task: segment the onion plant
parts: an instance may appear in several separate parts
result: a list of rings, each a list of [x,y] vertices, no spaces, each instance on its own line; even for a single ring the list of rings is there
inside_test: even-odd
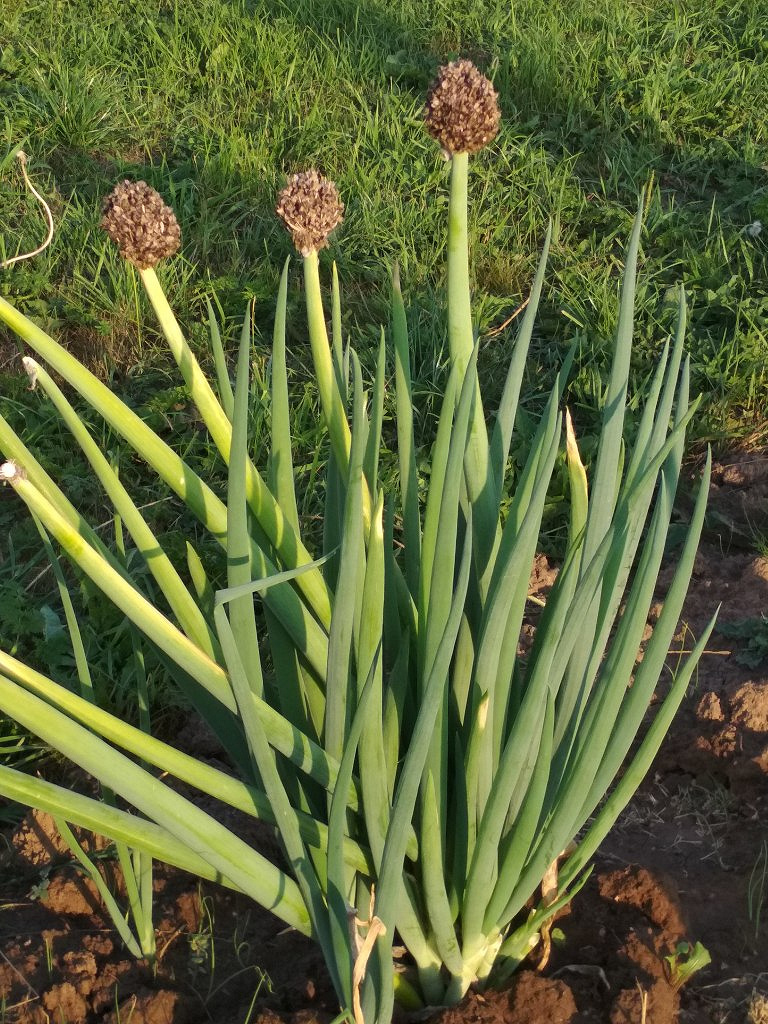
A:
[[[691,405],[683,346],[686,310],[681,292],[677,330],[660,353],[631,448],[623,444],[641,216],[638,211],[626,251],[613,359],[602,411],[600,439],[589,482],[569,417],[561,409],[571,350],[550,394],[521,470],[510,472],[509,457],[526,359],[545,273],[548,236],[511,357],[499,408],[488,418],[478,377],[478,347],[470,305],[467,217],[469,157],[497,134],[499,114],[495,89],[467,60],[443,67],[426,101],[426,125],[451,161],[447,246],[449,372],[427,473],[417,459],[407,319],[397,271],[392,276],[390,327],[368,392],[357,355],[343,340],[338,281],[333,271],[329,335],[317,256],[344,212],[335,185],[313,170],[291,176],[277,206],[302,259],[309,341],[328,446],[319,548],[306,540],[295,489],[286,352],[287,263],[280,280],[271,361],[271,447],[253,459],[250,415],[251,317],[245,316],[232,380],[212,309],[209,322],[213,377],[205,375],[171,310],[154,268],[180,246],[177,220],[158,194],[143,183],[122,182],[107,199],[102,224],[139,273],[178,368],[226,469],[226,487],[213,486],[57,342],[2,298],[0,318],[35,354],[24,360],[32,385],[58,410],[151,576],[134,574],[119,547],[106,543],[6,422],[0,420],[1,475],[69,560],[119,608],[226,749],[228,770],[213,767],[101,708],[75,685],[61,685],[0,650],[0,709],[81,766],[121,801],[100,800],[0,766],[2,794],[109,837],[150,861],[153,857],[241,891],[320,944],[345,1017],[388,1024],[395,999],[410,1008],[456,1002],[471,988],[502,982],[546,937],[550,921],[586,881],[592,855],[643,778],[678,707],[712,628],[705,631],[646,721],[684,601],[702,524],[710,469],[707,464],[678,565],[641,661],[638,654],[664,553]],[[186,565],[176,565],[46,366],[126,440],[215,540],[227,586],[214,591],[198,550],[188,543]],[[564,435],[570,491],[568,548],[527,650],[519,644],[547,494]],[[280,840],[283,857],[271,860],[176,789],[172,778],[271,824]],[[386,389],[394,377],[396,487],[387,487],[379,471]]]

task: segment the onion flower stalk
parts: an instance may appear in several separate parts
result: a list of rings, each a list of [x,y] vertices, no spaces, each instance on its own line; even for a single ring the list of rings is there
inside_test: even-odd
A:
[[[680,616],[702,527],[709,479],[709,459],[671,584],[641,661],[638,656],[662,564],[691,416],[683,291],[676,329],[660,353],[631,446],[624,439],[641,213],[636,216],[626,251],[613,354],[595,463],[587,474],[571,419],[561,411],[573,349],[565,357],[520,470],[511,480],[507,467],[527,355],[546,272],[548,232],[495,417],[488,421],[478,374],[478,346],[472,325],[467,218],[469,156],[496,137],[500,114],[494,86],[467,60],[442,68],[426,99],[426,127],[451,160],[447,291],[450,368],[426,475],[417,462],[407,318],[398,272],[392,275],[391,320],[368,391],[356,352],[343,342],[339,284],[333,269],[329,334],[318,257],[342,219],[343,206],[335,185],[313,168],[290,177],[276,204],[303,262],[308,334],[328,450],[322,539],[315,547],[303,533],[296,491],[286,351],[288,262],[280,280],[272,348],[270,444],[261,467],[252,459],[250,314],[245,314],[232,375],[211,304],[209,322],[213,376],[207,378],[176,319],[154,268],[180,247],[179,224],[160,196],[145,183],[120,183],[104,204],[103,227],[139,273],[181,375],[226,470],[226,485],[214,487],[57,342],[1,297],[0,319],[32,349],[24,364],[40,398],[54,406],[111,503],[120,529],[115,544],[105,541],[7,422],[0,418],[1,475],[76,572],[88,577],[126,617],[145,651],[211,727],[226,753],[226,767],[213,767],[104,709],[75,683],[55,682],[0,649],[0,709],[77,763],[122,802],[74,792],[0,765],[0,792],[140,852],[143,894],[152,860],[161,860],[240,891],[319,943],[345,1017],[357,1024],[389,1024],[396,1000],[407,1008],[455,1003],[471,988],[500,984],[546,939],[553,919],[587,880],[591,858],[646,773],[680,703],[715,622],[711,621],[646,721]],[[216,590],[192,542],[184,564],[174,561],[46,368],[52,369],[123,438],[198,520],[220,552]],[[529,607],[528,586],[554,466],[564,446],[569,484],[569,546],[526,651],[518,643]],[[272,825],[283,852],[273,860],[167,781],[171,778]],[[378,472],[389,367],[393,370],[397,446],[394,488]]]

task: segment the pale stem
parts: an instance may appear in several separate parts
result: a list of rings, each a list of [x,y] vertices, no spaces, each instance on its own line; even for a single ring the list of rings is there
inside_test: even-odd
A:
[[[351,434],[333,370],[333,364],[323,308],[319,275],[318,254],[314,250],[303,256],[306,302],[310,343],[323,415],[329,432],[332,448],[342,475],[347,476],[351,446]]]
[[[452,156],[449,208],[448,241],[448,322],[449,344],[451,357],[464,369],[471,355],[474,345],[471,310],[469,272],[469,251],[467,217],[468,189],[468,153],[459,153]]]

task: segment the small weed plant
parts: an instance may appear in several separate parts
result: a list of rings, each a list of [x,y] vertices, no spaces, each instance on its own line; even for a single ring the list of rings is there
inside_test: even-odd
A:
[[[768,616],[763,614],[759,617],[718,624],[718,630],[723,636],[745,641],[735,654],[735,660],[739,663],[753,669],[758,667],[768,659]]]
[[[641,663],[636,660],[663,555],[691,415],[682,292],[676,333],[659,354],[630,450],[623,443],[642,214],[637,215],[626,252],[612,366],[603,405],[601,432],[589,484],[571,421],[560,406],[573,351],[568,354],[515,480],[506,475],[523,373],[546,268],[548,236],[493,420],[487,418],[477,372],[478,349],[470,301],[467,222],[469,158],[495,137],[500,117],[494,87],[466,60],[442,68],[428,95],[424,120],[451,164],[447,233],[447,314],[450,369],[429,464],[417,460],[408,328],[397,270],[392,276],[390,346],[383,330],[374,380],[367,392],[357,354],[343,343],[339,284],[333,271],[329,336],[317,257],[344,214],[336,186],[313,169],[290,177],[276,207],[302,258],[309,344],[327,445],[320,548],[312,551],[297,506],[286,365],[287,263],[280,281],[271,360],[269,451],[252,451],[251,315],[245,315],[232,382],[212,306],[209,323],[214,379],[205,376],[167,301],[154,267],[179,249],[179,228],[171,208],[144,182],[123,182],[106,200],[102,224],[141,279],[186,386],[226,469],[226,486],[213,485],[33,321],[0,298],[0,317],[38,357],[23,360],[32,385],[54,406],[114,508],[114,541],[95,531],[7,422],[0,420],[1,475],[35,519],[55,567],[78,677],[67,688],[0,651],[0,709],[70,758],[102,784],[100,800],[0,765],[0,791],[12,799],[50,811],[76,844],[68,823],[100,832],[116,841],[132,914],[109,904],[131,949],[151,956],[151,861],[160,859],[241,891],[320,944],[345,1018],[389,1024],[395,1000],[407,1007],[455,1003],[472,987],[501,983],[548,934],[552,918],[586,882],[592,855],[643,778],[679,705],[714,623],[681,666],[639,745],[627,759],[657,686],[688,585],[705,511],[708,462],[674,577]],[[189,542],[184,565],[171,558],[44,362],[83,398],[179,497],[218,546],[227,586],[214,590],[199,550]],[[141,716],[135,727],[98,705],[55,543],[68,559],[131,623]],[[146,704],[145,652],[150,650],[219,738],[231,769],[217,769],[152,736]],[[522,654],[519,642],[547,495],[564,432],[570,489],[568,550],[529,647]],[[168,776],[274,825],[283,853],[270,859],[170,785]],[[379,471],[385,389],[394,382],[396,487],[386,487]]]

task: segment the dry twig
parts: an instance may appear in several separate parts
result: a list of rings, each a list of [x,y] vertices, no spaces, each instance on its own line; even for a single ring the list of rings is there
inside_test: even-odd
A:
[[[44,241],[33,251],[15,256],[0,263],[0,269],[5,269],[17,262],[31,258],[40,254],[47,248],[53,239],[54,231],[54,225],[52,213],[48,204],[32,184],[27,171],[27,155],[23,150],[19,150],[16,155],[19,161],[26,186],[32,194],[42,206],[48,227],[48,232]]]

